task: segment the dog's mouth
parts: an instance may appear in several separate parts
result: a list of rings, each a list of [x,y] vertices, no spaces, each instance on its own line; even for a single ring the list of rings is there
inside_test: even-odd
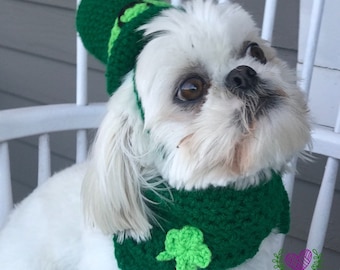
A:
[[[255,122],[261,117],[269,114],[269,112],[279,106],[286,94],[283,90],[272,90],[275,88],[268,83],[262,80],[258,77],[256,71],[247,66],[239,66],[231,71],[228,75],[225,82],[228,91],[234,95],[242,101],[243,105],[240,110],[235,111],[235,122],[239,122],[244,127],[248,130],[253,128]]]

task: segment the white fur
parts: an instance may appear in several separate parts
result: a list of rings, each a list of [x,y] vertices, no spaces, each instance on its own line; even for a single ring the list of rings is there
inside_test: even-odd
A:
[[[199,0],[185,5],[186,12],[173,9],[165,11],[142,28],[146,35],[153,35],[151,41],[145,46],[138,59],[136,67],[136,84],[145,115],[143,121],[133,90],[133,73],[128,74],[124,82],[110,100],[106,116],[99,129],[89,161],[81,165],[77,165],[55,175],[20,204],[11,215],[8,223],[0,233],[0,270],[45,270],[90,269],[112,270],[117,269],[111,236],[116,233],[122,241],[125,237],[132,237],[137,241],[142,241],[150,237],[150,230],[156,219],[146,205],[141,190],[156,188],[149,180],[159,177],[174,187],[188,190],[205,188],[210,185],[217,186],[233,185],[237,190],[258,184],[262,173],[270,174],[271,169],[282,171],[289,159],[301,151],[310,138],[307,108],[302,94],[296,86],[295,78],[284,63],[276,57],[274,51],[258,37],[258,31],[249,15],[237,5],[228,3],[217,5],[211,2]],[[227,90],[224,81],[230,71],[241,65],[246,65],[254,69],[260,78],[270,83],[271,89],[284,94],[278,106],[256,120],[253,127],[242,118],[243,129],[233,122],[235,112],[242,111],[245,103]],[[203,103],[192,108],[176,103],[174,97],[180,78],[193,71],[209,77],[210,87]],[[274,232],[263,241],[257,255],[234,269],[273,269],[273,255],[279,248],[277,242],[280,236]],[[249,56],[240,57],[239,51],[245,41],[257,42],[264,52],[268,62],[264,65]]]
[[[93,229],[85,228],[80,195],[81,186],[88,163],[71,167],[55,175],[47,182],[37,189],[19,205],[13,211],[6,226],[0,233],[0,270],[49,270],[100,269],[111,270],[116,269],[111,238]]]

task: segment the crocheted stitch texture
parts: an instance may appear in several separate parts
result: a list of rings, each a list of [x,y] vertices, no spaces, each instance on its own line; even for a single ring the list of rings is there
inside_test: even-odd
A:
[[[138,31],[138,27],[146,23],[163,10],[171,7],[171,5],[163,1],[149,0],[130,1],[126,0],[82,0],[78,9],[76,22],[78,31],[87,50],[107,66],[106,70],[107,84],[107,91],[111,96],[120,85],[122,78],[135,67],[137,57],[147,42],[143,37],[143,31]]]
[[[120,269],[127,270],[147,269],[152,270],[170,270],[179,269],[180,265],[176,265],[177,258],[170,260],[160,260],[160,254],[164,255],[167,233],[173,229],[180,230],[188,226],[199,229],[203,235],[203,242],[211,252],[211,261],[205,269],[216,270],[223,270],[239,265],[256,254],[262,241],[276,228],[282,233],[287,233],[289,229],[289,200],[279,174],[273,174],[272,179],[258,186],[239,191],[229,187],[210,187],[204,190],[187,191],[164,188],[157,194],[151,191],[145,191],[145,197],[156,203],[148,205],[155,214],[159,224],[155,224],[151,232],[151,239],[144,242],[138,243],[132,239],[126,239],[120,244],[114,236],[115,253]],[[191,269],[200,269],[196,267]]]
[[[203,233],[198,229],[194,227],[189,226],[185,226],[182,230],[172,229],[167,233],[165,243],[165,251],[162,252],[155,258],[159,261],[167,261],[175,259],[176,261],[176,270],[184,270],[200,268],[206,268],[210,264],[211,260],[211,252],[207,246],[203,242]]]

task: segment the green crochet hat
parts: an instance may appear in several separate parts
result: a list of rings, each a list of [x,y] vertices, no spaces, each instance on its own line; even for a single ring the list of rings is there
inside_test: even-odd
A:
[[[170,3],[154,0],[139,0],[135,1],[127,0],[82,0],[78,9],[76,21],[77,29],[87,50],[106,65],[107,87],[107,91],[111,96],[120,85],[122,79],[128,72],[134,68],[137,57],[147,41],[143,37],[143,33],[137,29],[163,10],[171,7]]]

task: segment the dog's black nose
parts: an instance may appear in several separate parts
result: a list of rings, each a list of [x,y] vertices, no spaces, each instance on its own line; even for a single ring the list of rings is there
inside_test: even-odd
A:
[[[242,65],[243,66],[239,66],[231,71],[230,72],[227,76],[225,82],[226,85],[229,90],[241,89],[242,90],[249,90],[255,87],[258,82],[257,72],[248,66]]]

